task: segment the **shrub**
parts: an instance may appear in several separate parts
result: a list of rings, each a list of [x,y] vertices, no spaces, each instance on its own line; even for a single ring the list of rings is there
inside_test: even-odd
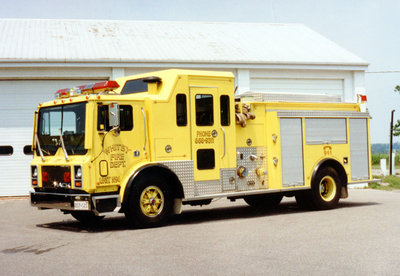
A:
[[[389,156],[388,154],[376,153],[371,155],[371,161],[372,165],[379,165],[381,159],[386,159],[387,167],[389,164]],[[400,165],[400,154],[397,154],[396,152],[395,161],[395,166]]]

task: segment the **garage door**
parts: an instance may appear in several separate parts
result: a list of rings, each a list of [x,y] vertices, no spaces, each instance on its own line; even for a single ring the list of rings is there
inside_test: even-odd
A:
[[[72,87],[81,84],[97,82],[94,80],[54,80],[50,81],[40,80],[22,80],[18,81],[0,81],[0,182],[0,196],[5,196],[28,195],[30,188],[30,172],[29,165],[33,155],[24,154],[24,148],[28,149],[32,142],[32,137],[33,115],[38,103],[54,99],[54,95],[57,90],[63,88]]]
[[[278,78],[256,77],[251,77],[250,82],[250,90],[253,92],[268,92],[287,93],[291,93],[295,94],[299,93],[304,94],[321,94],[340,95],[340,96],[344,95],[344,79],[328,79],[298,78]]]

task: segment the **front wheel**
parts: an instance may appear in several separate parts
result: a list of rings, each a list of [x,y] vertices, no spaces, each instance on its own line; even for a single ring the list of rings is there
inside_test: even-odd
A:
[[[128,204],[125,214],[128,221],[131,225],[142,227],[155,227],[164,224],[172,213],[173,205],[172,196],[166,184],[159,178],[153,175],[146,175],[146,177],[142,177],[133,183],[133,186],[130,193],[127,205]]]
[[[318,209],[331,209],[337,207],[340,197],[340,193],[342,185],[341,181],[337,173],[332,167],[326,167],[321,169],[317,172],[316,176],[312,184],[312,197],[314,205]]]

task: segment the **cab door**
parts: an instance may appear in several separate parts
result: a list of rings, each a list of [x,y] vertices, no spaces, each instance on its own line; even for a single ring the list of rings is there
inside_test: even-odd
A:
[[[108,102],[104,102],[98,105],[97,110],[97,133],[94,144],[97,145],[102,145],[101,148],[97,148],[95,167],[97,179],[96,178],[97,189],[106,189],[102,187],[121,186],[123,178],[129,171],[133,164],[137,163],[146,158],[145,152],[148,150],[148,143],[146,140],[144,122],[144,117],[142,111],[144,104],[143,102],[130,102],[119,105],[120,117],[120,132],[116,136],[114,132],[107,134],[112,128],[109,124],[109,109]]]
[[[220,180],[220,169],[234,166],[229,160],[235,147],[233,142],[227,146],[227,135],[234,135],[233,131],[234,125],[230,124],[232,114],[230,114],[231,99],[226,95],[222,95],[216,87],[190,87],[190,108],[192,156],[194,163],[194,181],[216,180]]]

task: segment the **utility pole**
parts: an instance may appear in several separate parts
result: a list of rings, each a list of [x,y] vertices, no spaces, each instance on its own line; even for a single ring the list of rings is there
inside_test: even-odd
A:
[[[393,136],[393,119],[395,110],[392,110],[391,114],[390,131],[390,137],[389,154],[389,175],[392,175],[392,152]]]

